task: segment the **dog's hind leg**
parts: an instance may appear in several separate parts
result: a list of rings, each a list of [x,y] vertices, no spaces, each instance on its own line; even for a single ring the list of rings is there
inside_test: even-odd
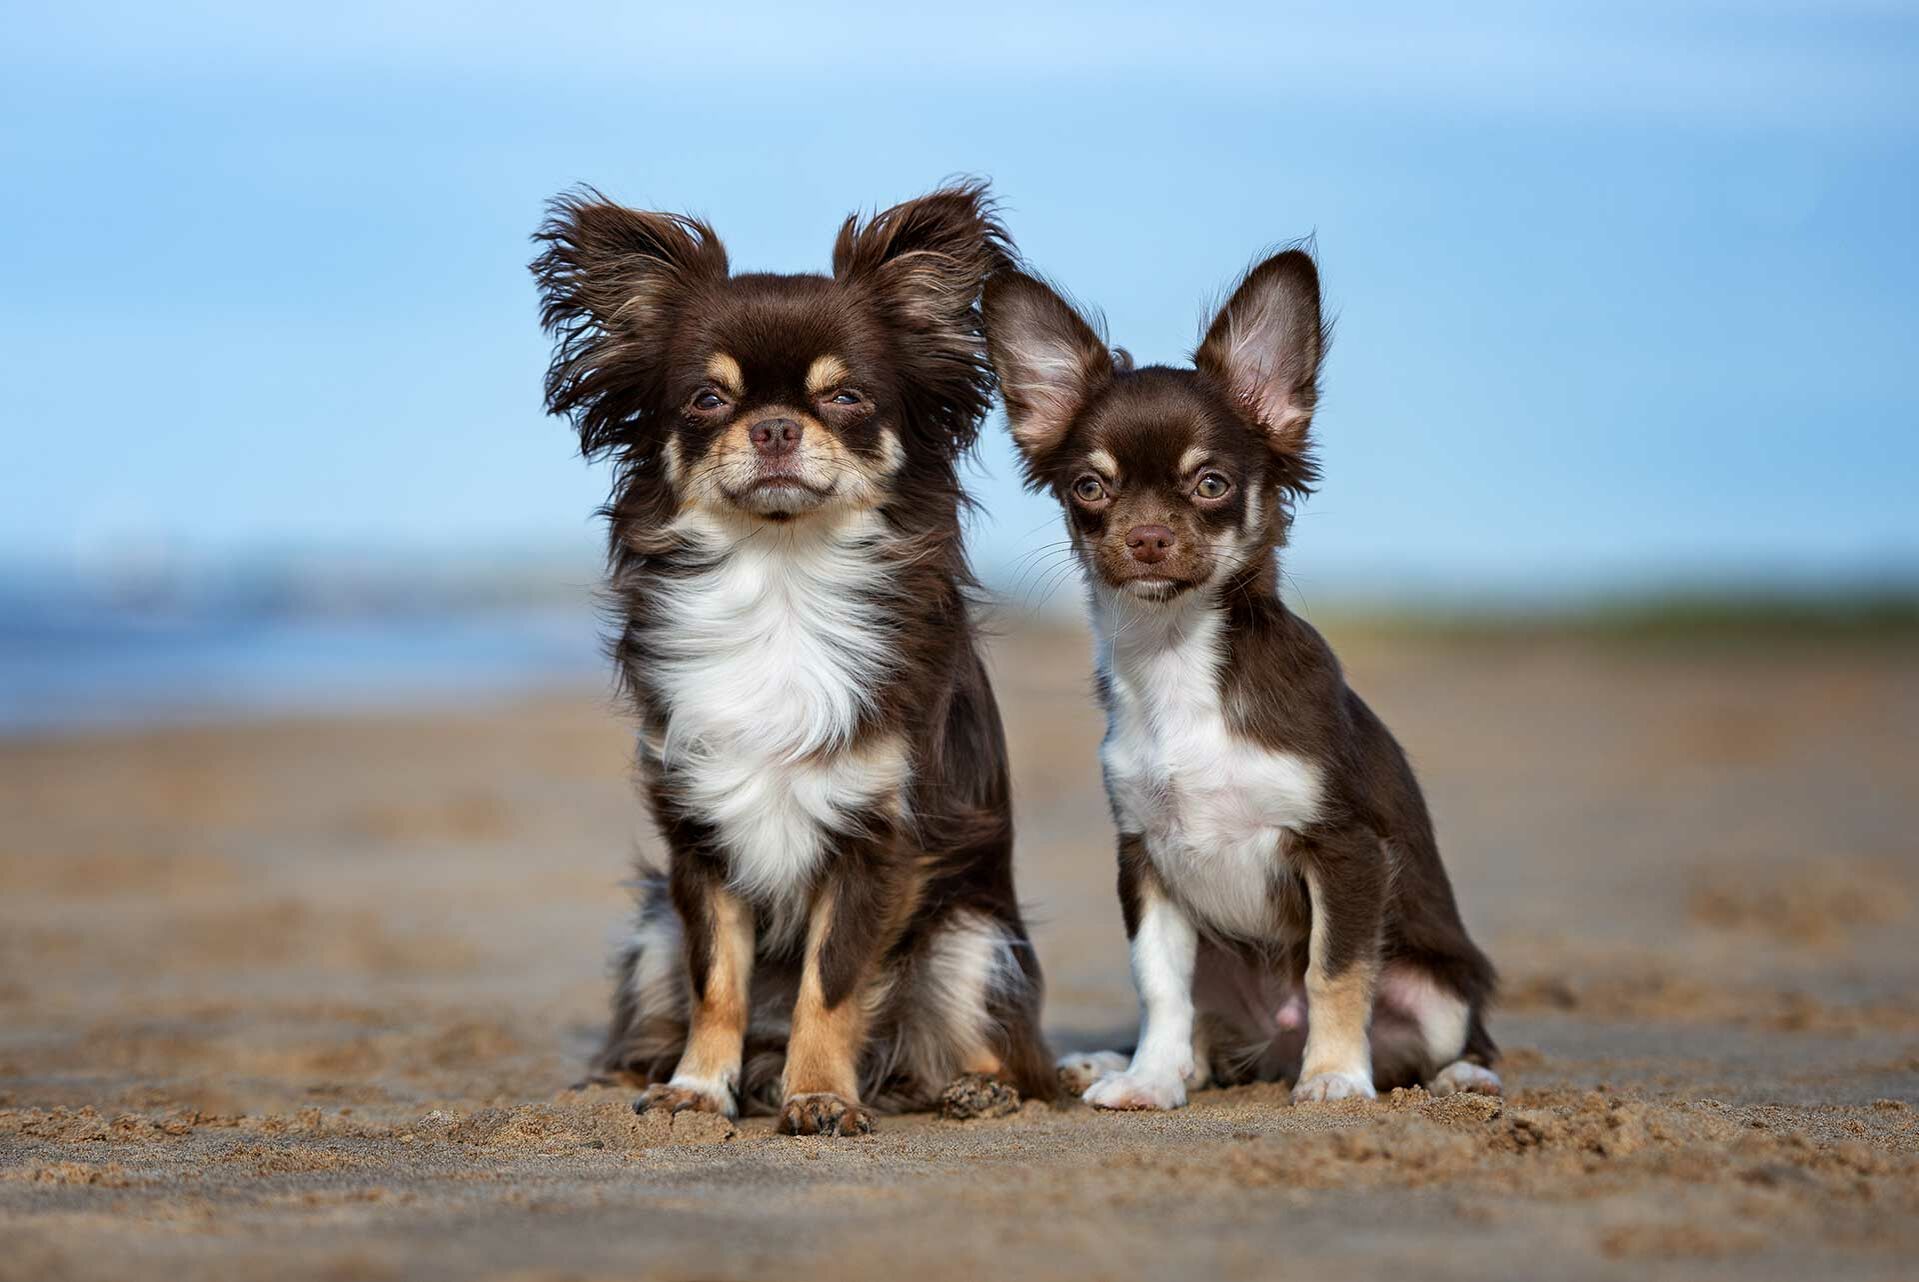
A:
[[[1492,1048],[1475,1011],[1466,999],[1451,991],[1415,962],[1394,962],[1382,974],[1372,1034],[1374,1056],[1380,1083],[1387,1086],[1425,1082],[1435,1096],[1464,1092],[1493,1095],[1501,1094],[1501,1081],[1490,1065]]]
[[[1049,1057],[1038,1029],[1039,992],[1036,969],[1021,957],[1031,949],[1015,927],[979,910],[954,910],[919,949],[911,967],[885,1067],[903,1106],[912,1107],[935,1092],[943,1117],[958,1120],[1015,1112],[1024,1097],[1052,1100],[1057,1092]]]
[[[1103,1074],[1123,1072],[1130,1062],[1130,1053],[1113,1050],[1068,1053],[1056,1060],[1056,1069],[1061,1088],[1076,1096],[1080,1094]]]

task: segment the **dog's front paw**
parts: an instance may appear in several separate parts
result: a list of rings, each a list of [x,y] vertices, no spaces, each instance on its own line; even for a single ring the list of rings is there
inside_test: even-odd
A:
[[[1293,1103],[1333,1101],[1348,1099],[1376,1099],[1376,1091],[1369,1077],[1358,1073],[1334,1071],[1316,1074],[1300,1081],[1295,1087],[1293,1093]]]
[[[1112,1051],[1071,1053],[1062,1057],[1055,1064],[1061,1087],[1074,1096],[1082,1096],[1091,1085],[1104,1075],[1122,1073],[1130,1063],[1128,1056]]]
[[[676,1080],[648,1086],[634,1102],[634,1111],[642,1114],[655,1111],[672,1114],[690,1111],[714,1113],[729,1117],[736,1115],[730,1091],[717,1091],[707,1086],[688,1081]]]
[[[1433,1096],[1444,1096],[1456,1093],[1471,1093],[1492,1096],[1502,1095],[1502,1082],[1494,1070],[1462,1060],[1453,1063],[1438,1073],[1429,1085]]]
[[[1182,1107],[1186,1104],[1186,1084],[1179,1078],[1157,1079],[1126,1072],[1112,1072],[1102,1076],[1084,1091],[1082,1098],[1094,1107],[1112,1110],[1167,1110]]]
[[[990,1075],[982,1073],[965,1073],[948,1085],[940,1096],[940,1112],[943,1119],[960,1121],[1005,1116],[1018,1111],[1022,1102],[1018,1090]]]
[[[833,1093],[820,1092],[791,1096],[783,1103],[779,1120],[779,1131],[791,1135],[851,1136],[869,1134],[873,1129],[872,1117],[864,1108]]]

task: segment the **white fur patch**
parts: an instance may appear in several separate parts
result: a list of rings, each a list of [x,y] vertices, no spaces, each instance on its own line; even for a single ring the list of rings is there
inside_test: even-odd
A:
[[[1371,1100],[1376,1098],[1376,1091],[1369,1077],[1358,1072],[1330,1071],[1313,1075],[1298,1083],[1292,1097],[1295,1103],[1328,1102],[1355,1098]]]
[[[1321,814],[1321,768],[1298,755],[1271,752],[1231,732],[1224,714],[1217,677],[1223,654],[1224,614],[1200,594],[1163,608],[1143,607],[1100,587],[1094,590],[1098,661],[1111,694],[1108,731],[1100,753],[1108,789],[1121,829],[1142,833],[1152,863],[1173,894],[1204,922],[1225,933],[1250,938],[1269,938],[1275,925],[1272,896],[1289,832],[1311,825]]]
[[[1504,1091],[1501,1080],[1493,1070],[1464,1061],[1456,1061],[1440,1071],[1431,1082],[1431,1093],[1438,1097],[1457,1093],[1471,1093],[1498,1096]]]
[[[683,1090],[703,1095],[715,1103],[714,1111],[730,1118],[738,1117],[737,1088],[737,1071],[731,1074],[700,1075],[676,1072],[667,1084],[669,1088]]]
[[[1011,992],[1027,981],[1014,950],[1017,946],[1001,925],[975,913],[956,913],[930,942],[914,975],[910,1014],[901,1027],[893,1051],[893,1070],[937,1088],[956,1076],[965,1064],[992,1046],[995,1029],[988,1002],[996,993]]]
[[[1128,1111],[1169,1110],[1183,1107],[1186,1102],[1186,1089],[1183,1079],[1177,1076],[1152,1075],[1129,1071],[1104,1075],[1087,1088],[1082,1097],[1085,1102],[1097,1108]]]
[[[1378,996],[1381,1004],[1406,1016],[1418,1029],[1423,1055],[1429,1065],[1447,1064],[1455,1060],[1465,1047],[1469,1031],[1470,1009],[1465,1001],[1442,988],[1420,969],[1406,965],[1392,965],[1382,972]]]
[[[848,746],[887,670],[889,650],[882,613],[869,602],[879,568],[872,546],[883,534],[877,516],[856,514],[837,524],[803,521],[786,528],[757,522],[743,528],[709,516],[690,518],[682,530],[720,558],[710,569],[662,589],[661,662],[649,673],[668,709],[657,743],[662,763],[672,768],[686,804],[715,827],[730,856],[733,886],[744,898],[773,909],[777,923],[798,927],[798,898],[825,850],[827,838],[863,809],[898,802],[909,769],[903,744],[889,739],[853,752]]]
[[[1130,1062],[1127,1056],[1116,1051],[1074,1052],[1056,1060],[1056,1068],[1062,1087],[1074,1095],[1082,1095],[1099,1077],[1123,1072]]]
[[[1139,1044],[1126,1071],[1103,1076],[1082,1094],[1087,1103],[1107,1109],[1171,1109],[1185,1105],[1188,1081],[1196,1078],[1193,987],[1198,941],[1192,925],[1177,905],[1156,892],[1146,897],[1131,948],[1133,973],[1143,1012]]]

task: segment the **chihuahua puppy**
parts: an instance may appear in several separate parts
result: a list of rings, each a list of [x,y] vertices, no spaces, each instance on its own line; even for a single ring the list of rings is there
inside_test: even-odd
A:
[[[554,201],[533,268],[556,347],[545,385],[548,410],[571,417],[588,458],[611,456],[610,587],[618,630],[611,649],[639,722],[638,773],[668,857],[664,875],[641,870],[637,924],[619,956],[611,1025],[594,1069],[643,1086],[638,1109],[776,1112],[786,1133],[844,1135],[868,1132],[873,1109],[926,1107],[956,1082],[955,1108],[999,1111],[1020,1093],[1051,1099],[1058,1081],[1038,1028],[1042,981],[1014,894],[1007,756],[995,700],[976,645],[956,462],[973,443],[990,394],[977,301],[984,278],[1004,260],[1006,241],[980,185],[956,185],[840,228],[829,275],[732,274],[720,238],[693,218],[623,208],[587,191]]]
[[[1097,647],[1097,686],[1109,723],[1100,758],[1118,834],[1119,892],[1143,1018],[1135,1053],[1068,1057],[1061,1078],[1104,1109],[1169,1109],[1209,1082],[1291,1079],[1295,1101],[1374,1097],[1377,1088],[1425,1081],[1437,1093],[1500,1090],[1482,1014],[1495,986],[1494,970],[1463,928],[1417,781],[1398,743],[1346,683],[1326,642],[1280,601],[1276,563],[1298,501],[1317,478],[1308,438],[1327,341],[1314,259],[1297,247],[1262,261],[1241,281],[1208,330],[1191,368],[1132,367],[1090,321],[1039,279],[1009,270],[988,283],[984,304],[990,352],[1030,485],[1062,501],[1070,541],[1087,575]]]

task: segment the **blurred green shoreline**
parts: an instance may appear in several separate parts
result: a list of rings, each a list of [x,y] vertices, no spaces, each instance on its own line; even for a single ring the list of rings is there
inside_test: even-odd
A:
[[[1797,576],[1775,586],[1719,582],[1574,586],[1550,593],[1462,584],[1445,587],[1315,572],[1304,582],[1287,575],[1286,598],[1293,609],[1322,629],[1347,635],[1420,636],[1469,640],[1499,636],[1561,636],[1633,641],[1754,638],[1898,639],[1919,635],[1919,575],[1842,576],[1825,583]],[[534,613],[599,617],[608,606],[603,575],[592,560],[408,564],[401,558],[372,564],[330,561],[243,563],[188,571],[80,573],[0,567],[0,635],[33,634],[38,623],[59,619],[65,632],[92,624],[246,619],[272,621],[353,620],[371,624],[387,618]],[[1030,579],[988,573],[979,595],[995,628],[1072,625],[1083,615],[1083,593],[1075,580],[1055,581],[1044,596],[1033,591]]]
[[[1419,637],[1466,642],[1495,639],[1556,638],[1598,640],[1622,643],[1840,641],[1895,643],[1919,638],[1919,588],[1911,590],[1781,594],[1661,590],[1583,598],[1549,605],[1517,606],[1509,603],[1342,606],[1336,605],[1304,613],[1322,630],[1350,636]]]
[[[609,602],[584,575],[343,573],[336,568],[315,576],[281,572],[228,577],[9,580],[0,576],[0,737],[188,720],[217,721],[272,715],[332,714],[513,698],[550,690],[608,690],[611,671],[604,650]],[[1370,644],[1408,655],[1427,649],[1475,648],[1514,657],[1543,646],[1599,647],[1643,656],[1658,652],[1725,657],[1793,651],[1829,659],[1834,651],[1899,661],[1919,656],[1919,587],[1775,591],[1679,590],[1570,594],[1548,601],[1513,596],[1439,597],[1416,589],[1340,597],[1318,587],[1291,594],[1295,608],[1349,655]],[[1077,586],[1036,599],[988,583],[979,619],[1009,659],[1050,638],[1082,653],[1090,648]]]

